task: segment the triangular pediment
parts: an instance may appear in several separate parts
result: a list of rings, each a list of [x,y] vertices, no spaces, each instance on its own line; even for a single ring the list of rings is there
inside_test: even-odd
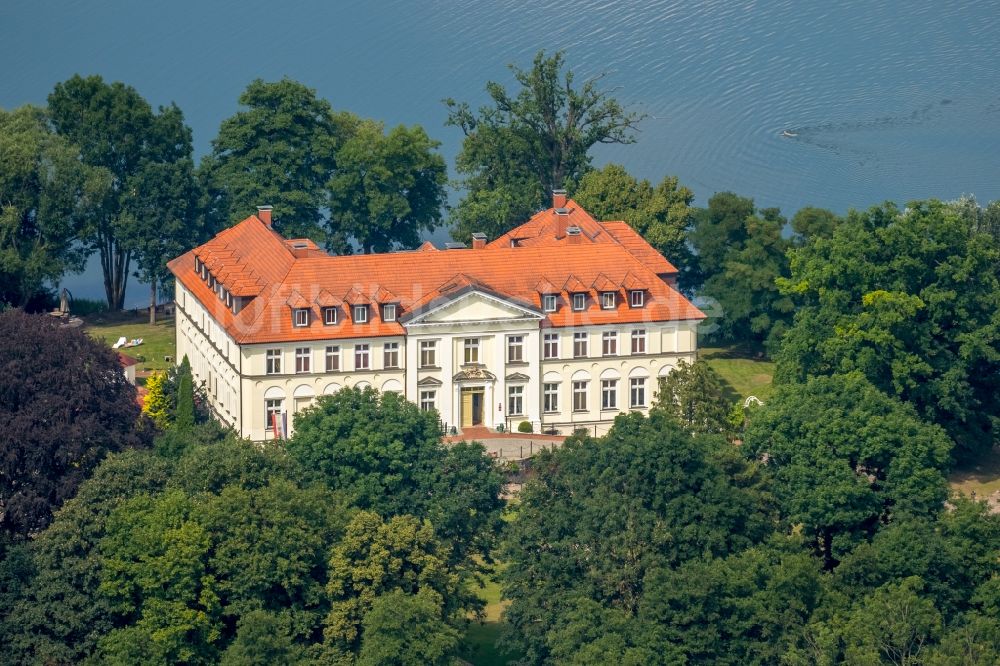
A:
[[[508,382],[527,382],[531,379],[529,376],[523,373],[518,372],[514,372],[506,376],[505,379]]]
[[[418,386],[440,386],[444,383],[442,381],[433,377],[426,377],[419,380],[417,383]]]
[[[429,304],[423,311],[414,314],[403,324],[457,324],[518,319],[541,319],[542,315],[533,305],[482,290],[471,287],[453,295],[444,296]]]

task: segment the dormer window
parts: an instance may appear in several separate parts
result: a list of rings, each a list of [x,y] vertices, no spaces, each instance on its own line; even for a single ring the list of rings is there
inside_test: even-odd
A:
[[[353,305],[353,320],[355,324],[368,322],[368,305],[362,305]]]
[[[336,325],[338,320],[337,307],[324,307],[323,309],[324,325]]]
[[[305,308],[298,308],[293,310],[293,321],[295,327],[307,327],[309,324],[309,310]]]
[[[555,295],[547,294],[542,297],[543,312],[555,312],[557,308],[557,298]]]
[[[616,296],[615,292],[601,292],[601,305],[602,309],[608,310],[615,309],[616,305]]]
[[[630,293],[630,301],[631,307],[636,308],[640,308],[644,306],[644,291],[640,290],[632,290]]]
[[[396,304],[387,304],[383,306],[383,321],[388,322],[392,322],[396,321]]]
[[[228,290],[224,290],[225,298],[225,302],[228,309],[232,309],[233,305],[233,299],[232,295]]]
[[[195,272],[200,274],[202,269],[202,263],[200,259],[196,257],[195,260]]]
[[[584,311],[586,304],[586,293],[574,293],[572,296],[572,309],[575,311]]]

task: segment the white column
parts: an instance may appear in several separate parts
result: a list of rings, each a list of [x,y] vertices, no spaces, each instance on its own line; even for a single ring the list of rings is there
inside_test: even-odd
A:
[[[419,340],[410,337],[408,334],[401,342],[404,348],[405,357],[404,366],[404,394],[406,398],[414,402],[419,402],[419,394],[417,384],[418,379],[419,357]]]

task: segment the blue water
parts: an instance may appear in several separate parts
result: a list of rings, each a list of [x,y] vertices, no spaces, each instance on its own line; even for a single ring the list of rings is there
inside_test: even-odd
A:
[[[490,2],[469,0],[297,2],[175,0],[165,3],[104,0],[61,2],[6,0],[0,6],[0,108],[42,102],[55,83],[79,72],[131,83],[155,105],[177,101],[194,131],[197,152],[204,155],[221,121],[236,110],[236,99],[250,79],[289,76],[314,87],[337,107],[391,123],[422,124],[439,140],[451,166],[462,137],[457,129],[444,127],[443,97],[482,103],[487,79],[511,82],[507,63],[527,65],[537,49],[563,49],[580,79],[607,71],[603,85],[648,117],[634,146],[600,146],[595,162],[617,161],[650,180],[672,173],[694,190],[700,205],[715,191],[732,190],[790,214],[803,205],[819,205],[840,212],[884,201],[975,194],[982,202],[1000,197],[1000,2],[989,0],[878,2],[871,0],[809,2],[708,0],[703,2],[660,1]],[[94,268],[67,281],[77,295],[101,297],[100,271]],[[142,303],[147,290],[135,284],[129,291],[129,305]],[[785,128],[799,136],[782,138]]]

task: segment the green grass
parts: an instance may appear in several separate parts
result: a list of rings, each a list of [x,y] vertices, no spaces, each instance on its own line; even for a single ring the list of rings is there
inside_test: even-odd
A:
[[[145,314],[138,318],[130,313],[118,313],[116,314],[98,314],[85,318],[85,331],[95,339],[102,340],[110,347],[122,336],[129,340],[142,337],[143,342],[140,346],[121,349],[124,354],[140,359],[137,371],[164,370],[173,364],[165,360],[167,356],[175,359],[175,332],[173,317],[159,319],[155,325],[149,325]]]
[[[734,347],[710,348],[700,348],[699,357],[707,362],[709,366],[721,376],[726,385],[727,397],[734,401],[753,395],[766,402],[773,392],[774,363]]]
[[[975,463],[954,470],[949,477],[950,484],[953,489],[969,496],[974,491],[980,500],[1000,490],[1000,448],[994,448]]]
[[[476,588],[475,592],[486,604],[484,621],[471,620],[469,624],[459,652],[459,657],[475,666],[505,666],[509,663],[518,659],[520,655],[507,653],[496,646],[497,641],[504,629],[500,616],[509,602],[501,600],[499,584],[495,572],[486,578],[483,585]],[[503,568],[499,564],[496,569]]]

